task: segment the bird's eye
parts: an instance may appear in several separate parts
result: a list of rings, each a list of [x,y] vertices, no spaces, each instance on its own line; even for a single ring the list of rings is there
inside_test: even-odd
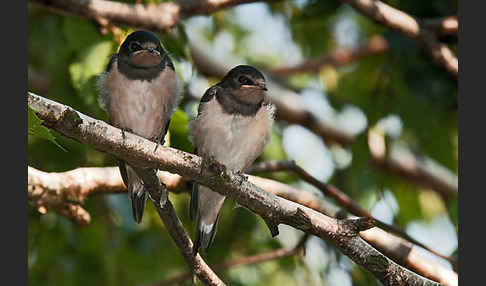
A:
[[[244,76],[240,76],[238,80],[240,84],[245,85],[253,85],[253,83],[248,77]]]
[[[131,42],[129,46],[130,51],[134,52],[135,51],[141,50],[143,49],[142,47],[139,43],[135,42]]]

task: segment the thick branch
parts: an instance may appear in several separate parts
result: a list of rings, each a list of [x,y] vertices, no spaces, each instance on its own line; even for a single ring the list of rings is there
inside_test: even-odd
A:
[[[440,43],[436,34],[430,30],[427,29],[415,18],[402,11],[392,7],[380,1],[374,0],[340,0],[350,5],[363,14],[367,16],[376,22],[382,25],[400,33],[414,40],[421,42],[436,64],[442,67],[455,77],[457,78],[458,74],[458,59],[448,47],[444,44]]]
[[[183,0],[179,1],[165,2],[158,4],[127,4],[114,1],[96,0],[29,0],[32,2],[37,3],[58,11],[67,12],[79,16],[93,20],[97,20],[102,18],[114,23],[167,32],[177,24],[181,19],[196,15],[210,14],[228,7],[240,4],[258,2],[255,0],[207,0],[201,1]]]
[[[29,200],[32,201],[30,192],[33,187],[38,191],[49,192],[60,197],[54,201],[69,198],[74,201],[82,203],[90,196],[102,194],[117,193],[127,191],[122,180],[117,167],[95,168],[97,167],[82,168],[60,173],[46,173],[29,167],[28,171],[29,193]],[[371,229],[360,233],[361,237],[376,248],[385,253],[395,261],[404,266],[428,278],[449,286],[457,285],[457,274],[433,262],[426,259],[414,248],[412,244],[400,238],[376,228]],[[269,179],[249,175],[249,181],[266,191],[313,209],[331,217],[343,217],[342,211],[338,207],[308,191],[298,190],[288,185]],[[160,180],[165,184],[170,192],[179,193],[188,191],[187,184],[187,179],[179,175],[159,170],[158,175]],[[43,204],[47,209],[51,209],[48,204]]]
[[[62,173],[46,173],[35,169],[29,166],[28,169],[28,195],[29,201],[36,205],[40,211],[44,213],[48,210],[53,210],[65,216],[73,221],[78,225],[86,225],[90,223],[91,219],[89,213],[80,206],[86,199],[88,195],[92,193],[94,189],[102,190],[108,193],[122,192],[125,188],[120,188],[119,179],[120,175],[115,175],[111,170],[104,168],[86,169],[82,168]]]
[[[169,234],[181,252],[194,273],[207,285],[225,285],[207,265],[199,255],[192,255],[192,249],[193,245],[189,237],[182,224],[177,216],[171,203],[167,198],[167,192],[164,185],[160,184],[159,179],[154,172],[145,171],[139,172],[138,167],[143,167],[135,164],[138,175],[142,177],[145,186],[150,192],[150,196],[159,215],[163,221]],[[94,131],[93,128],[98,132],[102,133],[103,129],[97,129],[96,123],[102,122],[90,118],[62,105],[52,102],[47,102],[47,99],[29,94],[29,106],[39,113],[40,117],[45,120],[45,125],[55,124],[59,124],[68,130],[75,131],[79,136],[88,135],[84,139],[98,140],[89,133]],[[29,195],[32,194],[37,203],[44,204],[49,202],[51,203],[57,198],[62,198],[62,196],[55,196],[55,190],[46,192],[39,188],[29,189]],[[90,188],[80,188],[75,191],[72,199],[82,199],[86,197]],[[55,183],[62,184],[67,182],[61,181],[57,181],[46,189],[55,188]],[[114,187],[113,181],[109,181],[104,185],[107,187]],[[67,197],[68,205],[76,202]],[[65,202],[53,203],[55,208]],[[74,219],[89,222],[89,218]],[[121,148],[124,148],[124,142],[121,142]],[[110,137],[106,133],[102,135]],[[35,174],[39,177],[43,174]],[[67,196],[70,192],[64,192]],[[56,129],[62,133],[63,131]],[[122,136],[120,132],[118,135]],[[34,184],[34,182],[28,182]]]
[[[121,130],[109,125],[102,121],[91,118],[66,106],[33,94],[28,93],[28,104],[38,115],[41,119],[45,120],[45,125],[67,136],[90,146],[100,151],[106,152],[118,157],[136,167],[160,169],[179,174],[209,187],[213,190],[234,200],[241,205],[258,214],[268,221],[290,225],[307,233],[315,235],[335,245],[343,253],[370,272],[385,285],[440,285],[434,282],[403,268],[376,250],[363,240],[358,233],[372,227],[368,219],[353,219],[337,220],[326,216],[311,209],[268,193],[249,182],[247,177],[237,173],[224,170],[224,166],[219,166],[220,173],[214,173],[212,166],[219,165],[216,161],[204,162],[200,157],[175,149],[162,146],[154,151],[153,142],[127,132],[122,137]]]

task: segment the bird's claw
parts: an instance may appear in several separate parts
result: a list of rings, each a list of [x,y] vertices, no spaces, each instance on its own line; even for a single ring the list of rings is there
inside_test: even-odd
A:
[[[159,136],[161,137],[156,137],[152,138],[152,141],[154,141],[156,145],[155,146],[154,151],[153,149],[154,154],[158,148],[159,145],[163,145],[165,144],[165,140],[164,136]]]
[[[121,128],[121,132],[123,140],[127,139],[126,138],[126,136],[125,132],[128,132],[133,133],[132,129],[128,128]]]
[[[209,159],[209,164],[208,166],[211,171],[217,174],[224,174],[226,170],[226,167],[220,163],[212,156]]]

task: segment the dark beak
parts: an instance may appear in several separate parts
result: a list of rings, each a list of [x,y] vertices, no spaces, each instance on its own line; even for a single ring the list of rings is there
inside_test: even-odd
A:
[[[159,53],[156,49],[152,48],[149,48],[146,50],[152,54],[159,54]]]
[[[265,83],[261,83],[257,86],[261,87],[259,88],[263,90],[266,91],[268,90],[266,87]]]

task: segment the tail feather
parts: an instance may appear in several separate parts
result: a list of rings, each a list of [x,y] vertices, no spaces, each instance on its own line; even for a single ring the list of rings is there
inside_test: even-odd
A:
[[[146,202],[147,198],[147,192],[142,189],[140,192],[132,191],[130,192],[130,196],[132,208],[132,212],[134,220],[136,223],[140,223],[142,220],[144,212]]]
[[[191,181],[192,187],[192,189],[190,201],[190,218],[192,221],[195,220],[196,217],[198,212],[198,183],[195,181]],[[198,154],[197,149],[196,147],[193,154]]]
[[[214,239],[217,229],[220,211],[226,197],[218,193],[203,185],[199,185],[195,183],[191,199],[191,214],[193,217],[197,217],[193,254],[196,255],[200,247],[205,254],[206,254]]]
[[[133,168],[125,163],[126,162],[119,160],[119,169],[123,180],[128,190],[129,197],[131,201],[133,218],[136,223],[140,223],[143,217],[146,202],[147,198],[147,193],[144,189],[142,179],[138,176]]]
[[[208,251],[214,240],[217,229],[219,218],[219,213],[216,220],[213,224],[208,225],[204,224],[198,217],[197,225],[195,241],[194,242],[193,253],[194,257],[198,252],[200,248],[201,248],[205,255]]]
[[[192,183],[192,191],[190,201],[190,219],[193,220],[195,219],[198,212],[198,183],[194,181]]]

